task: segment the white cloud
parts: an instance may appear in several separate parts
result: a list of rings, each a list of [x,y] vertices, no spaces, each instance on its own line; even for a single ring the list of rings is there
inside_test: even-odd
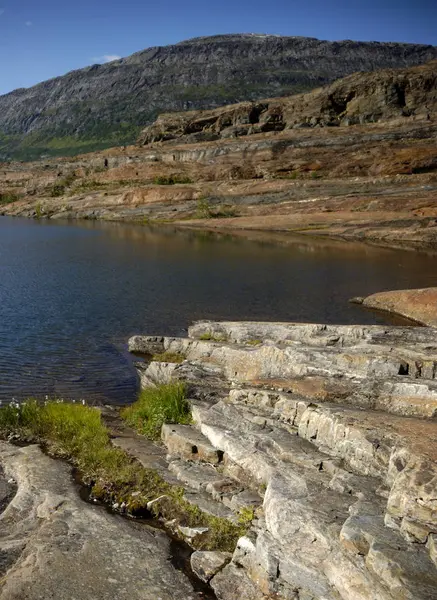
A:
[[[104,56],[96,57],[92,58],[93,61],[97,63],[108,63],[113,61],[118,60],[122,57],[118,55],[102,55]]]
[[[34,24],[30,21],[26,21],[25,24],[27,27],[30,27]]]

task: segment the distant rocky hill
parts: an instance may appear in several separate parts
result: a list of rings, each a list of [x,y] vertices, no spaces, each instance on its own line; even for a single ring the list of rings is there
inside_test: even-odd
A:
[[[159,141],[175,140],[187,143],[244,136],[252,134],[288,129],[362,124],[383,121],[398,117],[429,119],[431,114],[437,114],[437,59],[426,64],[403,69],[388,69],[375,72],[356,73],[322,88],[303,94],[225,106],[218,109],[203,111],[192,111],[162,114],[152,125],[145,128],[138,140],[142,145]]]
[[[27,159],[59,154],[71,154],[131,142],[136,138],[141,128],[150,123],[162,112],[213,108],[242,101],[255,101],[265,97],[284,96],[310,90],[355,72],[417,65],[437,58],[437,47],[412,44],[344,41],[336,42],[322,41],[312,38],[243,34],[198,38],[170,46],[150,48],[123,59],[103,65],[94,65],[42,83],[29,89],[20,89],[0,97],[0,159],[19,158]]]

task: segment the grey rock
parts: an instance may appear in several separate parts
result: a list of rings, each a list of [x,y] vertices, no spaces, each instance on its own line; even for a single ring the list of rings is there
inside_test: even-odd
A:
[[[230,553],[215,551],[196,551],[191,556],[190,561],[193,572],[204,582],[209,582],[225,565],[229,563],[232,558],[232,554]]]
[[[173,460],[169,465],[169,470],[176,475],[179,480],[191,488],[198,491],[205,490],[209,483],[213,483],[222,479],[222,477],[211,465],[196,463],[198,462],[187,462],[183,460]]]
[[[172,600],[181,595],[188,600],[195,600],[196,596],[188,579],[171,566],[169,541],[163,533],[144,527],[138,527],[128,521],[115,518],[104,511],[86,504],[80,499],[72,482],[69,465],[45,456],[37,446],[18,448],[0,442],[0,461],[8,477],[16,479],[18,488],[17,493],[0,516],[0,554],[11,559],[0,590],[0,600],[55,598],[59,600],[89,600],[90,596],[101,599]]]
[[[144,378],[141,378],[142,387],[148,387],[148,384],[156,385],[160,385],[170,383],[172,379],[172,373],[176,370],[178,366],[176,363],[172,363],[152,361],[143,372]]]
[[[188,330],[192,341],[184,367],[195,382],[196,372],[203,375],[202,399],[192,401],[193,423],[211,446],[223,452],[223,460],[216,466],[193,462],[188,455],[172,463],[170,469],[184,485],[198,490],[185,493],[198,503],[214,501],[217,506],[230,507],[228,518],[243,506],[256,507],[256,518],[246,536],[240,537],[231,562],[210,581],[220,600],[277,598],[281,600],[433,600],[437,586],[436,552],[437,512],[436,426],[433,408],[437,389],[432,366],[437,356],[434,328],[331,326],[317,324],[201,322]],[[229,393],[205,399],[204,390],[218,381],[208,373],[220,373]],[[218,341],[201,341],[204,333]],[[262,344],[248,344],[253,339],[262,340]],[[411,368],[418,362],[421,366],[420,372]]]
[[[210,529],[203,527],[191,527],[179,526],[178,531],[187,539],[191,542],[207,533]]]
[[[247,574],[243,569],[239,569],[234,563],[228,565],[211,580],[211,585],[215,592],[219,600],[240,600],[243,598],[246,600],[267,600],[266,596],[261,592],[259,588]]]
[[[128,344],[128,348],[130,352],[133,352],[147,354],[158,354],[164,352],[164,338],[157,336],[134,336],[129,339]]]
[[[211,445],[207,439],[199,431],[188,425],[166,424],[162,428],[162,440],[166,446],[170,455],[178,456],[188,460],[202,461],[213,464],[218,464],[222,458],[222,453]]]

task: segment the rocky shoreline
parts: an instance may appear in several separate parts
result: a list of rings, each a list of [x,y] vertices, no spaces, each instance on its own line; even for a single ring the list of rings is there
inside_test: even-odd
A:
[[[165,424],[162,429],[162,445],[151,442],[119,421],[115,410],[104,409],[103,416],[110,428],[112,445],[127,452],[145,468],[154,470],[164,481],[182,488],[184,501],[205,513],[235,523],[241,514],[250,514],[251,527],[238,541],[233,553],[197,550],[191,557],[192,569],[219,600],[400,600],[434,600],[437,583],[437,344],[433,327],[336,326],[288,323],[204,321],[191,326],[187,338],[136,336],[129,341],[129,350],[147,357],[136,364],[143,387],[183,381],[190,391],[192,425]],[[19,448],[1,442],[0,461],[6,477],[0,479],[2,579],[0,599],[34,599],[53,594],[58,598],[88,598],[92,588],[98,598],[200,599],[190,580],[169,563],[169,542],[163,532],[135,528],[135,524],[83,504],[72,484],[68,465],[45,456],[35,445]],[[165,525],[193,546],[199,546],[206,529],[180,526],[176,520]],[[150,360],[155,355],[179,357],[175,363]],[[165,496],[153,500],[153,511],[159,515]]]
[[[45,455],[35,441],[10,434],[9,441],[0,441],[0,600],[90,600],[201,600],[436,600],[437,576],[437,288],[379,293],[355,300],[367,307],[402,315],[426,327],[340,326],[317,324],[207,321],[195,323],[184,338],[141,335],[129,339],[129,351],[144,357],[136,364],[142,389],[181,382],[189,392],[189,421],[163,423],[160,444],[129,428],[114,408],[86,409],[96,418],[88,432],[100,434],[100,462],[111,461],[111,477],[126,469],[118,481],[106,480],[95,466],[93,485],[113,510],[123,513],[140,503],[150,479],[156,478],[145,508],[162,521],[168,533],[184,540],[192,550],[190,567],[204,588],[173,564],[170,535],[82,502],[71,478],[71,465]],[[311,94],[238,105],[204,112],[164,115],[143,133],[137,145],[69,158],[1,165],[0,214],[44,219],[96,219],[233,231],[276,231],[362,241],[385,246],[437,251],[437,164],[435,154],[437,61],[411,69],[355,75]],[[54,455],[78,461],[73,443],[67,451],[60,445]],[[74,440],[83,436],[75,421],[69,422]],[[66,426],[58,417],[56,432]]]

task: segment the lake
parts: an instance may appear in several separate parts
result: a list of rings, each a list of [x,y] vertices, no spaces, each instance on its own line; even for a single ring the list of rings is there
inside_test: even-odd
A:
[[[112,403],[132,402],[137,392],[137,380],[132,358],[127,351],[127,338],[137,333],[183,335],[191,321],[201,319],[266,320],[338,323],[389,323],[394,319],[347,303],[350,297],[390,289],[437,285],[437,259],[432,255],[299,237],[250,234],[253,239],[200,232],[151,229],[140,225],[93,222],[61,223],[0,217],[0,400],[6,400],[45,395]]]

